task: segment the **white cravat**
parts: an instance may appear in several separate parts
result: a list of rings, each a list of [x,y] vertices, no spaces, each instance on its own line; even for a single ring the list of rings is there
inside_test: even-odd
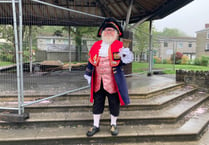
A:
[[[101,47],[99,51],[99,56],[102,57],[107,57],[108,55],[108,51],[110,44],[108,44],[103,41],[101,45]]]

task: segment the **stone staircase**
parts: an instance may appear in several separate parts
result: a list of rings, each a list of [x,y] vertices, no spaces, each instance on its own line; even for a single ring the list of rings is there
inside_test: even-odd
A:
[[[197,144],[207,145],[209,138],[204,137],[208,135],[209,111],[209,94],[198,90],[198,89],[192,86],[185,86],[184,84],[176,83],[162,88],[148,91],[145,93],[130,93],[131,103],[129,106],[122,106],[120,116],[118,120],[119,135],[115,137],[111,136],[109,131],[110,117],[107,107],[107,105],[101,120],[101,129],[99,133],[92,137],[86,137],[86,132],[92,124],[92,115],[91,110],[93,105],[89,103],[89,94],[78,94],[62,96],[54,99],[37,104],[35,104],[25,108],[25,112],[29,112],[30,118],[22,122],[16,123],[0,122],[0,145],[47,145],[57,145],[90,144],[96,145],[101,144],[119,144],[130,145],[134,144],[141,145],[168,145],[172,144],[179,145],[199,145]],[[36,99],[41,96],[31,96],[25,99],[27,100]],[[11,105],[12,100],[10,97],[10,106]]]

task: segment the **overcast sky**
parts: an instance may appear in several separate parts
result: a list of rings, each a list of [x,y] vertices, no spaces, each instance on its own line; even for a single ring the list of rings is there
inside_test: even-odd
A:
[[[194,0],[194,1],[183,7],[175,12],[160,20],[157,20],[153,21],[153,23],[154,27],[159,31],[163,31],[164,28],[176,28],[184,32],[188,35],[194,37],[196,37],[196,32],[205,28],[205,24],[208,23],[209,23],[209,0]]]

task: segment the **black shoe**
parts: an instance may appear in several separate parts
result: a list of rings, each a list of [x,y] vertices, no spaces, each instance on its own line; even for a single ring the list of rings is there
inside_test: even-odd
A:
[[[111,125],[111,130],[110,128],[111,133],[113,136],[117,136],[119,132],[117,126],[115,125]]]
[[[99,129],[101,128],[94,126],[90,128],[86,134],[88,137],[92,136],[101,130]]]

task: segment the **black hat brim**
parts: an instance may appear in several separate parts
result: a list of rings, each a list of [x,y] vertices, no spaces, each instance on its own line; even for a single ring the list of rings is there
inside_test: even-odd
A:
[[[118,33],[120,38],[121,37],[123,36],[123,30],[120,24],[113,18],[106,18],[101,25],[98,31],[98,32],[97,36],[100,37],[101,37],[101,34],[104,29],[108,27],[114,28]]]

